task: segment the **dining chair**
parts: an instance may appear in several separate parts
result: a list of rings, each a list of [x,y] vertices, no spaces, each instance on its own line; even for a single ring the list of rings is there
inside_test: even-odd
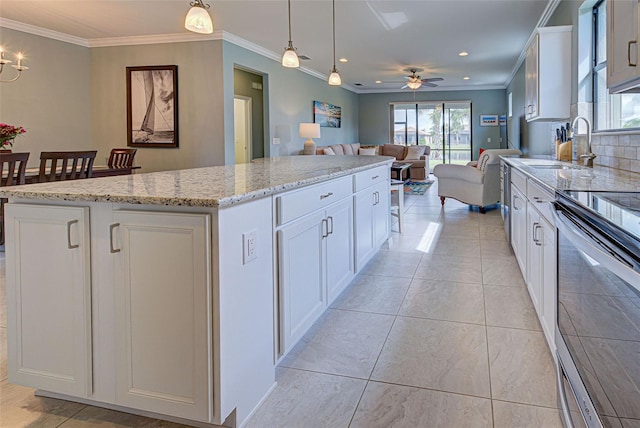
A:
[[[25,184],[25,173],[27,162],[29,157],[29,153],[10,153],[4,152],[0,154],[0,187],[11,186]],[[0,245],[4,245],[5,238],[4,223],[4,205],[8,200],[5,198],[0,198]]]
[[[40,159],[39,177],[38,182],[48,182],[79,179],[92,178],[93,166],[97,151],[66,151],[64,152],[41,152]]]
[[[129,149],[115,148],[111,150],[108,162],[108,168],[129,168],[133,166],[134,159],[137,149]]]

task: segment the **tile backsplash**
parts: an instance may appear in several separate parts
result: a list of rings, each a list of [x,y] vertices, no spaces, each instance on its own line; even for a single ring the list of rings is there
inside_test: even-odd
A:
[[[636,134],[611,134],[602,135],[597,133],[592,135],[592,150],[597,156],[594,160],[594,164],[640,173],[640,133]]]

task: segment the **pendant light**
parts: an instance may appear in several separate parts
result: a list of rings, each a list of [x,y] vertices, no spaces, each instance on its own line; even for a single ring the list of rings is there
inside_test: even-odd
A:
[[[291,29],[291,0],[288,0],[288,12],[289,38],[288,45],[285,49],[282,59],[282,66],[290,68],[295,68],[299,67],[299,59],[295,49],[292,42]]]
[[[189,3],[191,7],[185,19],[185,28],[190,31],[203,34],[209,34],[213,33],[213,24],[210,16],[207,10],[211,6],[203,3],[202,0],[195,0]]]
[[[335,0],[332,0],[333,14],[333,67],[330,75],[328,80],[328,84],[334,86],[341,86],[342,82],[341,78],[335,64],[336,62],[335,57],[336,59],[335,48]]]

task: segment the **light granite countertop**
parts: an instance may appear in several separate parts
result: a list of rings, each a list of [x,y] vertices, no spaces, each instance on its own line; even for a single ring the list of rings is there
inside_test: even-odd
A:
[[[550,159],[538,159],[507,157],[501,157],[504,161],[540,183],[552,191],[599,191],[622,192],[640,192],[640,174],[601,166],[585,167],[569,162],[561,162]]]
[[[287,157],[261,159],[248,164],[220,166],[120,176],[35,184],[7,187],[0,189],[0,197],[48,200],[81,201],[156,205],[206,207],[223,207],[321,182],[378,166],[390,165],[395,158],[384,156],[291,156]]]

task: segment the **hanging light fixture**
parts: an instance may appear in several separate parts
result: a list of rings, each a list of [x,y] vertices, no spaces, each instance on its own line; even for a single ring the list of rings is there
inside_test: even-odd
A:
[[[20,52],[15,55],[17,61],[17,65],[10,66],[16,70],[17,70],[17,74],[14,78],[6,80],[0,79],[0,83],[8,83],[13,82],[19,79],[23,70],[28,70],[29,67],[23,65],[24,55]],[[4,49],[0,45],[0,75],[3,71],[5,64],[11,64],[12,61],[5,59],[4,55],[5,53]]]
[[[414,91],[418,89],[422,86],[422,82],[419,80],[415,81],[411,81],[407,82],[407,86]]]
[[[342,83],[341,77],[336,67],[335,40],[335,0],[332,0],[333,14],[333,67],[330,75],[328,80],[328,84],[334,86],[340,86]]]
[[[285,49],[282,59],[282,64],[284,67],[295,68],[299,67],[299,59],[294,46],[293,47],[291,32],[291,0],[288,0],[288,20],[289,38],[288,45]]]
[[[187,14],[185,20],[185,28],[190,31],[203,34],[211,34],[213,31],[213,24],[210,16],[207,10],[211,6],[208,4],[204,4],[202,0],[195,0],[190,3],[191,8]]]

